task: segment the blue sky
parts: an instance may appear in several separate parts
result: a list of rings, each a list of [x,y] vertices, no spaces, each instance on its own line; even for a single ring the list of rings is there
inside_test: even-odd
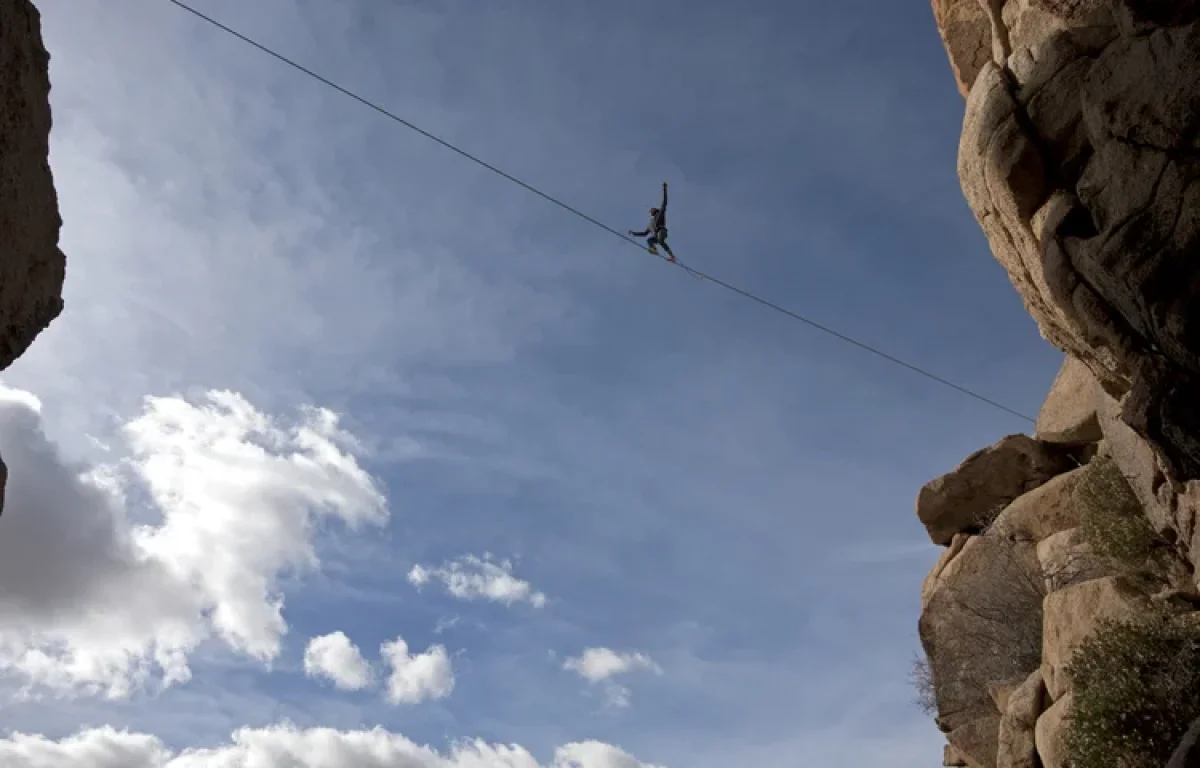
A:
[[[346,449],[386,499],[386,521],[354,529],[337,520],[316,524],[311,542],[321,568],[277,573],[287,631],[268,663],[211,640],[193,650],[189,682],[117,699],[60,690],[5,706],[11,728],[57,740],[105,722],[156,736],[174,750],[225,743],[234,729],[281,722],[349,730],[377,725],[438,748],[460,738],[520,744],[544,762],[558,745],[595,738],[662,766],[929,765],[940,756],[941,736],[915,708],[907,681],[923,576],[937,555],[912,512],[917,488],[975,450],[1028,425],[667,266],[187,15],[163,0],[39,2],[52,66],[52,154],[68,262],[65,312],[3,380],[41,399],[41,429],[71,467],[89,467],[123,451],[120,426],[139,417],[147,395],[199,403],[208,389],[237,391],[259,413],[291,419],[305,403],[331,410],[359,445]],[[961,197],[954,163],[963,106],[925,4],[846,2],[543,2],[195,0],[194,6],[620,230],[641,228],[664,180],[671,182],[670,241],[684,261],[1023,411],[1035,414],[1062,357],[1040,338]],[[414,653],[442,643],[454,664],[454,691],[410,706],[384,703],[378,690],[341,691],[303,674],[308,639],[342,630],[373,663],[381,643],[401,634]],[[548,596],[545,606],[457,600],[434,583],[418,590],[405,579],[411,568],[486,553],[512,561],[512,574]],[[658,666],[620,676],[629,706],[605,706],[607,688],[562,667],[589,646],[645,655]],[[131,519],[162,517],[144,488],[125,497]]]

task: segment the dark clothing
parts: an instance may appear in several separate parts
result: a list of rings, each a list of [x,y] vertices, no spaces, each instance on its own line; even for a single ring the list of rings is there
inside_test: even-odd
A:
[[[650,235],[654,235],[661,230],[665,240],[666,222],[666,215],[668,199],[666,189],[664,186],[662,202],[645,230],[641,232],[634,232],[633,235],[639,237]]]
[[[673,262],[675,258],[666,241],[668,233],[666,224],[667,194],[667,189],[664,184],[662,202],[653,215],[646,229],[640,232],[629,232],[633,237],[649,237],[646,241],[648,249],[653,253],[657,253],[656,246],[662,246]]]
[[[673,257],[673,253],[666,241],[668,233],[667,228],[662,228],[651,235],[646,241],[649,248],[654,249],[656,245],[661,246],[669,255]]]

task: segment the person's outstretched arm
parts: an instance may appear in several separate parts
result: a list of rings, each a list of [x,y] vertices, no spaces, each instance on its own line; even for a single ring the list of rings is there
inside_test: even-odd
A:
[[[631,236],[636,237],[642,237],[647,236],[649,231],[645,230],[640,232],[636,232],[631,230],[627,233]]]
[[[668,187],[667,182],[663,182],[662,188],[663,192],[662,202],[660,208],[661,211],[665,213],[667,208],[668,200]]]

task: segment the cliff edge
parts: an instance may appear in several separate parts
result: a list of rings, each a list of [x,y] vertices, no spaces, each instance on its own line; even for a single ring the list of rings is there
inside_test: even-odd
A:
[[[963,192],[990,245],[1046,340],[1067,354],[1031,436],[1008,435],[920,489],[916,511],[934,543],[947,548],[924,583],[919,628],[925,655],[918,666],[925,702],[949,741],[945,764],[1010,768],[1135,768],[1164,765],[1200,712],[1200,596],[1195,577],[1200,551],[1200,0],[933,0],[933,14],[966,104],[957,167]]]
[[[29,0],[0,0],[0,370],[6,369],[63,310],[62,290],[65,274],[65,257],[58,245],[61,222],[53,180],[48,160],[51,117],[49,98],[49,56],[42,41],[40,15]],[[3,507],[3,489],[6,472],[0,460],[0,512]]]

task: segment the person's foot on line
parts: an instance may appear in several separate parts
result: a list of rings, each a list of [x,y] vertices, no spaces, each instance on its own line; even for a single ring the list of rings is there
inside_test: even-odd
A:
[[[658,255],[659,253],[655,246],[650,246],[648,249],[649,253],[653,255]]]

